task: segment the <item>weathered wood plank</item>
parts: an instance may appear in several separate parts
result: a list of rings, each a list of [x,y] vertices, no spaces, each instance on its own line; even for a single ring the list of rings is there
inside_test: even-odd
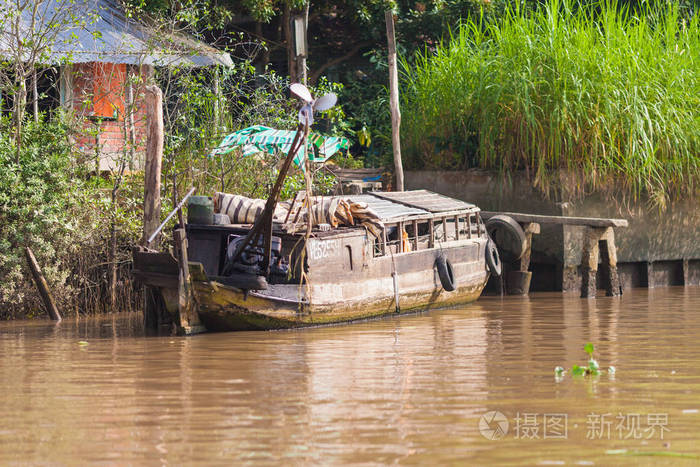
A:
[[[413,220],[413,224],[412,222],[413,227],[414,241],[413,239],[414,247],[414,251],[418,251],[418,222],[417,220]]]
[[[39,265],[38,264],[32,251],[29,247],[25,247],[25,255],[33,277],[36,286],[40,294],[47,312],[52,320],[57,321],[61,321],[61,316],[56,306],[53,298],[51,294],[44,276]]]
[[[146,161],[144,175],[144,194],[143,235],[140,244],[148,247],[147,239],[156,231],[160,223],[161,205],[160,193],[161,189],[161,174],[164,140],[163,107],[162,103],[163,99],[162,91],[156,86],[151,85],[146,86],[145,101],[147,120],[147,128]],[[152,248],[158,248],[161,236],[157,236],[151,244]]]
[[[586,231],[584,238],[581,263],[581,273],[582,277],[581,288],[581,298],[595,298],[597,287],[596,277],[597,273],[599,257],[599,247],[598,243],[601,237],[604,232],[605,228],[589,227]]]
[[[580,217],[558,216],[541,215],[507,212],[501,212],[481,211],[481,215],[485,220],[496,215],[506,215],[511,217],[516,221],[522,223],[556,224],[563,225],[577,225],[593,227],[628,227],[628,222],[626,219],[608,218],[594,218]]]
[[[429,219],[429,248],[433,248],[435,244],[434,239],[434,223],[433,219]]]
[[[524,226],[524,230],[526,237],[526,248],[520,260],[520,272],[527,272],[529,268],[531,256],[532,236],[540,233],[540,225],[536,223],[529,223]]]
[[[444,217],[452,217],[456,215],[468,215],[471,213],[479,212],[477,207],[476,210],[467,211],[463,210],[459,210],[436,213],[430,213],[415,215],[411,215],[387,218],[381,218],[381,221],[388,225],[404,221],[410,221],[414,220],[421,221],[430,219],[434,219],[438,221]]]
[[[602,278],[607,296],[615,296],[622,295],[622,289],[617,268],[617,258],[615,241],[613,228],[606,228],[604,233],[601,238],[599,245],[603,276]]]
[[[368,179],[371,179],[382,176],[385,170],[384,168],[374,168],[352,169],[336,167],[328,167],[327,170],[335,176],[340,181],[364,181]]]
[[[201,332],[202,326],[198,316],[191,286],[189,264],[187,254],[187,243],[186,232],[184,228],[179,228],[174,231],[174,238],[178,260],[179,269],[178,282],[178,307],[180,326],[179,332],[186,334]]]
[[[474,205],[436,193],[428,192],[424,190],[417,191],[399,192],[372,192],[370,194],[378,198],[385,199],[400,204],[433,212],[441,212],[475,208]]]

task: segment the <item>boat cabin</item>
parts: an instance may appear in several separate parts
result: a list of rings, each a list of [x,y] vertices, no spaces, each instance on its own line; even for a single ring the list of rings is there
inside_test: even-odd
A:
[[[273,223],[273,236],[279,239],[278,257],[288,264],[292,274],[271,274],[267,280],[271,283],[299,283],[301,278],[300,259],[304,261],[306,271],[331,261],[336,272],[351,272],[368,266],[372,259],[390,255],[399,255],[446,246],[453,242],[486,236],[486,230],[479,214],[479,208],[474,205],[425,190],[417,190],[405,192],[376,192],[338,197],[355,206],[361,206],[368,215],[363,218],[371,222],[360,222],[355,225],[340,225],[330,229],[315,224],[303,255],[306,226],[299,222],[302,203],[292,203],[286,223]],[[207,276],[211,279],[225,283],[230,270],[227,266],[227,253],[231,242],[246,235],[251,228],[252,224],[234,224],[208,225],[191,223],[186,226],[188,241],[188,256],[190,261],[201,263]]]

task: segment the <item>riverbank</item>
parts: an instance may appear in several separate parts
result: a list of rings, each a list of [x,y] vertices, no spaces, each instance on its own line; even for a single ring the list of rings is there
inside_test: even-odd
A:
[[[619,272],[623,287],[654,287],[678,285],[700,285],[700,210],[696,199],[676,200],[663,209],[643,197],[635,199],[630,193],[625,196],[599,193],[572,199],[548,198],[533,187],[524,173],[514,173],[508,182],[497,172],[474,169],[467,171],[408,171],[405,176],[407,189],[428,189],[476,204],[484,211],[504,211],[563,216],[622,218],[629,219],[629,228],[615,230]],[[571,291],[580,290],[581,238],[583,234],[583,227],[543,225],[541,234],[534,236],[531,263],[533,274],[531,290],[548,290]]]

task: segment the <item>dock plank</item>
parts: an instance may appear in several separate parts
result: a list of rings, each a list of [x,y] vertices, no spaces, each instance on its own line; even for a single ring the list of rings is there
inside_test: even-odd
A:
[[[542,215],[507,212],[501,212],[481,211],[482,218],[487,219],[496,215],[506,215],[512,217],[516,222],[527,223],[553,224],[566,225],[576,225],[594,227],[628,227],[628,222],[626,219],[608,218],[596,218],[580,217],[558,216]]]

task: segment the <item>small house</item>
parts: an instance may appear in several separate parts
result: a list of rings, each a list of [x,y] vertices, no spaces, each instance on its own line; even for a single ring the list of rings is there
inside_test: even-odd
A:
[[[76,147],[88,158],[94,158],[98,171],[113,170],[119,161],[129,158],[129,168],[133,169],[141,166],[145,141],[145,118],[143,100],[143,88],[156,67],[196,67],[229,66],[233,64],[228,54],[181,34],[165,33],[149,23],[134,20],[116,0],[31,0],[21,12],[13,0],[0,0],[0,41],[0,56],[15,61],[31,54],[31,46],[19,51],[25,44],[37,44],[42,46],[36,64],[59,71],[53,74],[53,79],[41,80],[40,86],[51,88],[49,92],[57,96],[57,103],[82,119],[83,128],[75,138]],[[45,44],[38,43],[40,36],[44,38]]]

